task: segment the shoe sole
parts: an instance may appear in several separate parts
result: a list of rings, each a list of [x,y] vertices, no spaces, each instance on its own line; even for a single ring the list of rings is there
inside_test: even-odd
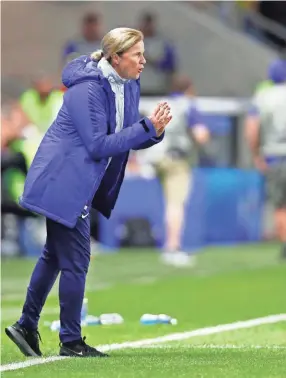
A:
[[[24,355],[28,357],[41,357],[41,355],[36,354],[23,337],[14,327],[10,326],[10,327],[5,328],[5,332],[8,337],[13,341]]]

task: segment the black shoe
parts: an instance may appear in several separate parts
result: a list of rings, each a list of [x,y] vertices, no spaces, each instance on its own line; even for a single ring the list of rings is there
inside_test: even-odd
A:
[[[108,355],[99,351],[96,349],[86,344],[85,341],[85,336],[84,338],[74,342],[68,343],[60,344],[60,356],[81,357],[108,357]]]
[[[13,325],[6,328],[5,327],[5,331],[8,337],[17,345],[20,350],[25,356],[29,356],[36,357],[43,356],[39,348],[39,340],[41,340],[40,334],[39,334],[38,330],[28,330],[17,322]]]

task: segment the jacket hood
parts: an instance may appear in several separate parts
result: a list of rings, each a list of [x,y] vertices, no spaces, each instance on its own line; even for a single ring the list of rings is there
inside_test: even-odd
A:
[[[101,70],[97,68],[97,62],[92,60],[89,56],[85,55],[77,58],[68,63],[64,68],[62,74],[62,81],[65,86],[69,88],[76,84],[86,81],[94,80],[95,81],[100,82],[104,77]]]

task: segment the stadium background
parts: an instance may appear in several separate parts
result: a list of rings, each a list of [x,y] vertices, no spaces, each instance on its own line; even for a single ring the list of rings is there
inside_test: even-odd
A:
[[[12,127],[23,133],[27,112],[23,102],[23,94],[30,89],[35,78],[40,77],[52,84],[56,99],[44,117],[52,119],[60,103],[63,90],[59,74],[68,57],[66,51],[69,41],[79,41],[83,16],[93,13],[99,14],[103,32],[118,26],[137,27],[142,16],[154,15],[159,39],[170,42],[174,50],[176,65],[174,71],[188,75],[194,84],[198,98],[198,104],[212,135],[207,159],[201,155],[194,170],[193,189],[186,208],[183,248],[199,256],[195,268],[179,270],[161,265],[157,255],[164,241],[163,200],[162,190],[157,178],[152,174],[144,174],[135,156],[131,160],[115,212],[109,222],[94,213],[93,246],[94,257],[90,271],[87,292],[90,313],[111,312],[122,312],[125,320],[124,328],[87,329],[94,344],[126,341],[161,335],[171,332],[168,328],[141,330],[138,319],[145,312],[170,312],[178,318],[180,331],[285,312],[285,265],[279,258],[279,246],[275,241],[272,209],[265,196],[264,177],[254,169],[244,136],[243,124],[252,96],[258,85],[267,81],[267,67],[271,61],[284,54],[286,35],[286,19],[267,18],[260,8],[254,5],[265,2],[73,2],[1,2],[2,47],[2,129]],[[15,320],[20,311],[28,279],[35,257],[39,255],[44,238],[44,221],[24,212],[17,205],[16,198],[23,185],[23,170],[5,171],[2,163],[1,242],[2,276],[2,325]],[[279,324],[276,329],[269,327],[254,334],[249,332],[229,336],[230,343],[274,345],[285,345],[286,328]],[[18,144],[32,152],[37,142],[37,136],[26,133],[23,140],[16,131],[12,145],[2,145],[1,154],[2,160],[18,152]],[[143,87],[141,110],[147,112],[159,98],[168,95],[167,88],[159,87],[150,94],[149,86],[151,79],[146,76],[142,78]],[[44,321],[58,317],[56,288],[48,301]],[[2,358],[5,363],[22,360],[3,339]],[[56,338],[42,322],[49,354],[55,354]],[[283,376],[282,358],[286,356],[282,349],[274,358],[276,373],[267,376]],[[218,361],[214,359],[212,371],[203,370],[207,376],[217,376]],[[227,356],[228,366],[240,361],[241,355]],[[250,365],[233,372],[249,377]],[[251,355],[259,377],[263,375],[255,361],[259,356]],[[203,341],[207,344],[227,342],[210,338]],[[132,376],[132,367],[124,376]],[[76,378],[81,373],[72,368]],[[158,353],[159,366],[163,357]],[[31,157],[24,154],[27,163]],[[199,358],[211,358],[200,354]]]

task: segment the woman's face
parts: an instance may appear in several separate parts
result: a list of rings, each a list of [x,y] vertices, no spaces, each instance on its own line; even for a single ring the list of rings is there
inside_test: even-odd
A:
[[[116,55],[113,61],[115,69],[120,76],[125,79],[138,79],[142,71],[143,71],[146,60],[144,57],[144,42],[140,41],[133,46],[121,55],[120,56]]]

